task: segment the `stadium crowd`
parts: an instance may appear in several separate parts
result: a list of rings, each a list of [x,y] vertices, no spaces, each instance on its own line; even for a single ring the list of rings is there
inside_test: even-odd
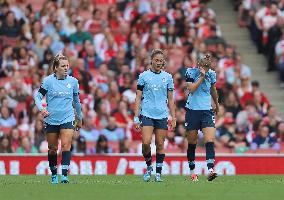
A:
[[[90,154],[118,152],[123,153],[141,153],[141,136],[133,126],[133,109],[136,93],[136,81],[139,74],[149,67],[149,52],[155,48],[165,49],[168,56],[166,71],[174,75],[177,129],[168,131],[165,145],[167,152],[186,152],[184,119],[185,111],[184,107],[188,93],[184,77],[186,68],[196,66],[196,61],[209,51],[213,55],[212,66],[217,74],[217,86],[220,104],[220,113],[216,116],[217,138],[215,143],[217,152],[256,152],[260,149],[268,149],[274,152],[280,152],[281,145],[284,141],[284,121],[277,114],[277,110],[262,91],[258,81],[252,80],[250,68],[244,64],[241,55],[234,46],[226,42],[216,20],[214,11],[207,6],[206,1],[198,0],[185,1],[179,0],[160,0],[156,1],[142,0],[127,1],[89,0],[47,0],[43,3],[35,0],[0,1],[0,114],[0,153],[47,153],[47,147],[44,132],[43,118],[39,113],[33,101],[33,95],[39,88],[43,77],[52,73],[51,65],[53,56],[60,52],[68,57],[71,65],[70,74],[79,80],[80,88],[80,96],[84,118],[83,127],[73,140],[73,152]],[[277,48],[281,43],[282,36],[276,42],[276,50],[277,64],[283,68],[283,52]],[[273,5],[283,8],[283,1],[265,8],[270,14],[273,19]],[[279,15],[271,28],[283,19]],[[245,15],[244,11],[239,8],[240,16]],[[259,20],[267,15],[259,13]],[[199,152],[204,151],[200,143]],[[248,22],[246,17],[242,22]],[[265,27],[265,32],[270,31]],[[249,11],[253,11],[253,5]]]
[[[251,37],[258,49],[258,53],[262,53],[266,55],[268,63],[267,64],[267,71],[278,71],[280,80],[280,87],[284,89],[284,28],[284,0],[237,0],[236,3],[236,8],[239,12],[239,17],[238,22],[241,27],[247,27],[251,33]]]

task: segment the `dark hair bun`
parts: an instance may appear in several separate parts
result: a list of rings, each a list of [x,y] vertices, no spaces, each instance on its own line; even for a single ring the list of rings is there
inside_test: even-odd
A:
[[[206,54],[204,58],[206,59],[210,59],[211,57],[211,55],[210,54]]]

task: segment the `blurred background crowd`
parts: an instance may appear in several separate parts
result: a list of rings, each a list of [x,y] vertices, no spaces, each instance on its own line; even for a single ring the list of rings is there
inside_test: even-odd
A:
[[[40,86],[43,78],[52,73],[52,57],[60,51],[69,58],[70,66],[69,74],[77,78],[80,85],[80,96],[84,119],[83,127],[73,140],[73,152],[89,154],[106,153],[141,153],[141,134],[133,128],[133,110],[136,93],[137,77],[143,71],[149,68],[149,53],[155,48],[164,49],[167,54],[167,65],[165,70],[173,75],[175,86],[174,96],[177,108],[177,129],[168,131],[165,144],[166,152],[186,152],[187,145],[185,141],[185,112],[184,108],[188,93],[184,76],[187,68],[196,66],[196,60],[209,51],[213,55],[212,67],[217,73],[217,86],[220,104],[220,111],[216,118],[216,152],[234,152],[240,153],[269,151],[279,153],[284,142],[284,121],[277,114],[277,109],[270,103],[257,80],[252,80],[250,67],[244,64],[241,53],[232,45],[226,42],[216,20],[216,14],[207,4],[206,0],[154,0],[47,0],[43,1],[31,0],[0,0],[0,148],[0,153],[47,153],[47,147],[43,128],[43,118],[35,106],[33,96]],[[242,27],[248,27],[260,53],[267,55],[268,61],[268,70],[278,70],[284,87],[284,1],[235,0],[236,9],[239,13],[238,23]],[[204,152],[203,144],[200,143],[197,152]]]

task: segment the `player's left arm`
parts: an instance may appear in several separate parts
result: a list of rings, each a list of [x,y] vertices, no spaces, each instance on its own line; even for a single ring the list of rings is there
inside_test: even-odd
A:
[[[76,123],[76,130],[79,130],[82,126],[82,112],[81,105],[79,97],[79,85],[77,80],[76,79],[75,85],[73,89],[73,104],[76,111],[78,121]]]
[[[172,117],[171,125],[172,129],[175,129],[176,125],[176,114],[175,109],[176,109],[175,107],[173,91],[174,91],[174,86],[172,77],[171,77],[168,83],[167,93],[168,97],[168,105],[171,117]]]
[[[213,72],[210,77],[211,77],[211,84],[210,93],[213,99],[215,106],[214,111],[216,115],[219,111],[218,95],[216,87],[216,74],[217,73]]]

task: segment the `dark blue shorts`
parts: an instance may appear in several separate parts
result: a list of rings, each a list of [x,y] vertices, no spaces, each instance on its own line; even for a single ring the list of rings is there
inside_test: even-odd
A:
[[[215,117],[213,111],[214,110],[194,110],[186,109],[185,122],[186,131],[187,130],[200,130],[204,128],[211,127],[215,127]]]
[[[157,129],[168,130],[168,120],[167,118],[159,119],[153,119],[142,115],[140,116],[141,126],[151,126],[155,128],[153,129]]]
[[[49,133],[57,133],[59,134],[61,129],[73,129],[75,128],[74,123],[75,122],[68,122],[63,124],[57,125],[51,125],[47,123],[44,123],[44,130],[46,134]]]

